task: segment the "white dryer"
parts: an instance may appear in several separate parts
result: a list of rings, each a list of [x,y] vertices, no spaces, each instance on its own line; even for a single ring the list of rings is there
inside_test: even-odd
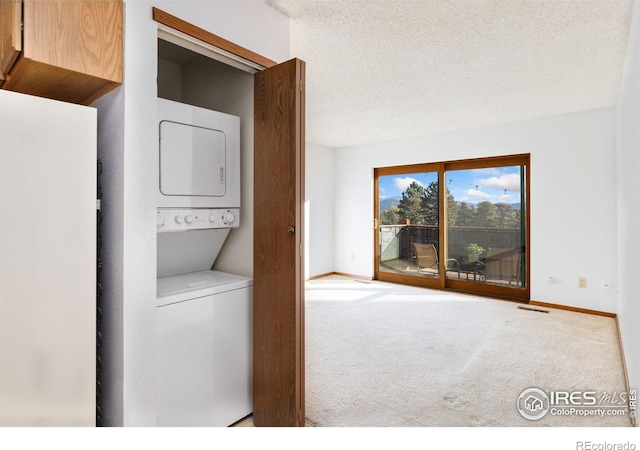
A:
[[[157,103],[158,113],[158,136],[159,174],[157,204],[159,208],[240,208],[240,121],[239,117],[220,112],[159,98]]]

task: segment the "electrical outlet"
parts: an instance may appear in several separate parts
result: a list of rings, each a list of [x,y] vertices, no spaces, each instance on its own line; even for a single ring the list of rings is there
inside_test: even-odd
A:
[[[579,279],[578,277],[578,288],[587,288],[587,279],[585,278],[580,277]]]
[[[608,292],[611,291],[611,286],[610,282],[606,281],[602,281],[602,291]]]

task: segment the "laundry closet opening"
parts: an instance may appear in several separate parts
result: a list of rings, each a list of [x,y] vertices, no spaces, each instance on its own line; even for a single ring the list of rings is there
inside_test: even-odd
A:
[[[158,185],[157,190],[157,332],[156,421],[159,426],[230,426],[253,412],[252,372],[253,234],[253,73],[229,65],[163,39],[159,29],[157,88]]]
[[[304,261],[302,253],[304,242],[304,110],[305,62],[294,58],[279,64],[154,7],[154,18],[158,23],[158,73],[159,180],[157,221],[158,233],[158,342],[157,425],[230,425],[229,419],[242,420],[238,412],[230,413],[229,390],[218,380],[243,381],[241,409],[246,413],[252,409],[255,426],[305,426],[304,397]],[[207,311],[197,308],[204,288],[238,292],[251,289],[247,319],[216,320],[216,301],[210,301]],[[218,281],[186,278],[200,272],[217,279],[216,273],[246,278],[234,289],[235,282]],[[229,163],[236,134],[238,138],[239,170],[234,178],[234,162]],[[248,361],[239,377],[228,365],[239,360]],[[202,120],[204,116],[220,119],[221,127]],[[186,191],[183,207],[172,195],[180,196]],[[222,416],[214,421],[206,415],[212,411]],[[236,206],[232,192],[240,192],[240,202]],[[176,166],[186,175],[174,176]],[[200,264],[213,255],[207,268]],[[248,410],[243,402],[249,392]],[[193,272],[198,257],[199,272]],[[190,323],[178,323],[181,316]],[[167,313],[175,305],[176,314]],[[231,116],[237,127],[226,120]],[[185,150],[186,158],[177,157]]]

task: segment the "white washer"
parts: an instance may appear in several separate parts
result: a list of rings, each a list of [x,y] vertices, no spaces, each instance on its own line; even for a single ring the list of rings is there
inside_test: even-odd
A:
[[[158,278],[157,319],[158,365],[157,378],[157,426],[228,426],[250,414],[252,409],[252,279],[237,275],[208,270]]]

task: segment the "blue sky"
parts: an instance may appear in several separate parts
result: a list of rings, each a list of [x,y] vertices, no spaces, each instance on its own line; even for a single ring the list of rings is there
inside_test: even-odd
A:
[[[448,188],[458,202],[465,202],[475,204],[484,201],[489,201],[495,203],[520,203],[520,166],[452,171],[446,172],[446,180]],[[426,186],[430,183],[437,180],[437,173],[419,173],[395,175],[380,177],[380,198],[400,196],[413,181],[417,181],[421,185]]]

